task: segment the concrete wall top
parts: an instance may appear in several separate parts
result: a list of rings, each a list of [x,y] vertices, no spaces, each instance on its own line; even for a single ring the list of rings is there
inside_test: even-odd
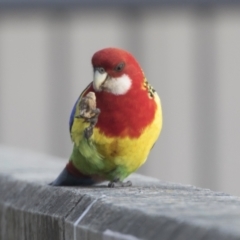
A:
[[[126,188],[107,188],[107,183],[91,187],[53,187],[46,185],[55,178],[65,165],[65,160],[22,150],[0,146],[0,240],[25,240],[29,239],[34,240],[42,239],[57,240],[84,240],[101,239],[108,240],[165,239],[178,240],[182,239],[186,240],[215,239],[221,240],[240,239],[240,198],[223,193],[208,190],[186,185],[171,183],[135,174],[129,176],[134,186]]]

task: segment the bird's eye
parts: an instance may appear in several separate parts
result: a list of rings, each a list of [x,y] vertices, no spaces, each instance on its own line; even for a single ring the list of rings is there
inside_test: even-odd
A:
[[[105,69],[101,67],[99,67],[98,66],[97,71],[102,74],[105,73]]]
[[[123,62],[119,63],[115,68],[114,67],[115,71],[119,72],[122,71],[125,65],[125,64],[126,63]]]

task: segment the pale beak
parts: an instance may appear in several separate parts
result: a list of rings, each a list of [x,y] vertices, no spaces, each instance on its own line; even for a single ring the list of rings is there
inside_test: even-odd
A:
[[[94,71],[93,87],[95,91],[101,91],[102,89],[101,87],[108,77],[108,74],[106,72],[102,73],[101,73],[97,70]]]

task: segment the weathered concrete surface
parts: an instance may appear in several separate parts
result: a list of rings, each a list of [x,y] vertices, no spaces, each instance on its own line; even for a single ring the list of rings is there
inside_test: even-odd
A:
[[[47,183],[54,179],[64,166],[66,162],[61,159],[0,146],[0,240],[56,240],[60,239],[71,240],[123,240],[150,239],[173,240],[206,240],[210,239],[223,240],[240,239],[240,198],[195,187],[165,182],[135,174],[130,177],[134,187],[110,189],[105,184],[93,187],[63,187],[59,188],[48,186]]]

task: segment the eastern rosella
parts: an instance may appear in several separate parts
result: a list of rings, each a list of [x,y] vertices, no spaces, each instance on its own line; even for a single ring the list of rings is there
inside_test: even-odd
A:
[[[69,162],[56,180],[50,184],[55,186],[72,185],[91,185],[106,180],[110,180],[109,187],[120,186],[130,186],[131,182],[122,182],[127,176],[139,168],[146,160],[151,149],[159,136],[162,126],[162,113],[160,100],[155,90],[147,81],[141,68],[136,60],[129,52],[115,48],[105,48],[95,53],[92,58],[92,64],[94,72],[94,76],[93,80],[82,93],[74,105],[69,121],[71,138],[74,144],[72,153]],[[81,113],[81,106],[83,98],[90,99],[96,100],[96,112],[88,118]]]

